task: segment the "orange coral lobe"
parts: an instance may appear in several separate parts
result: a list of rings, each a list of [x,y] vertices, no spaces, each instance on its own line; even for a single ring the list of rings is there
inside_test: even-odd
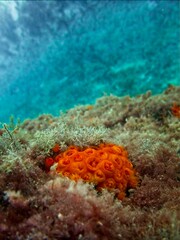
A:
[[[104,173],[99,169],[94,173],[94,180],[98,183],[105,181],[106,178]]]
[[[102,161],[99,165],[99,168],[104,172],[107,177],[109,177],[113,175],[114,173],[115,168],[113,162],[106,160]]]
[[[81,175],[86,172],[87,172],[86,165],[85,166],[84,162],[73,162],[70,167],[70,171],[77,174]]]
[[[54,162],[53,158],[49,158],[51,157],[45,159],[45,166],[48,171],[50,168],[54,163]]]
[[[114,179],[113,178],[109,178],[108,180],[107,178],[106,184],[105,184],[107,188],[115,188],[116,187],[116,183]]]
[[[81,176],[83,180],[89,182],[93,181],[93,175],[89,172],[87,172],[81,175]]]
[[[85,158],[87,159],[85,160],[86,162],[87,167],[89,171],[96,171],[97,170],[97,166],[100,160],[99,159],[92,156],[92,157]]]
[[[180,105],[177,105],[175,102],[171,108],[171,111],[173,115],[179,118],[180,118]]]
[[[66,157],[65,158],[61,158],[58,163],[58,167],[62,168],[67,167],[70,163],[70,159]]]
[[[60,151],[60,148],[59,144],[54,144],[56,145],[52,148],[53,152],[57,153],[58,152]]]
[[[75,162],[79,162],[83,161],[83,156],[81,154],[77,153],[76,154],[75,153],[73,157]]]
[[[114,171],[114,167],[113,163],[109,161],[108,163],[108,161],[104,163],[104,167],[107,171],[111,172]]]
[[[56,172],[71,179],[76,181],[82,179],[87,182],[91,182],[95,185],[97,190],[101,190],[103,188],[110,190],[117,189],[117,197],[122,200],[126,194],[126,191],[130,188],[135,188],[138,183],[138,179],[136,175],[136,172],[133,168],[132,164],[129,160],[127,156],[127,151],[123,147],[112,144],[107,144],[103,143],[98,146],[94,147],[90,147],[83,149],[73,146],[69,147],[66,151],[57,155],[53,158],[47,158],[45,162],[46,166],[51,166],[55,162],[57,163]]]

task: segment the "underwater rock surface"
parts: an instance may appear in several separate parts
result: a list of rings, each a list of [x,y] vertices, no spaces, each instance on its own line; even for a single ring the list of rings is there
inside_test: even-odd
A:
[[[21,123],[16,123],[13,119],[0,130],[0,239],[18,240],[69,239],[96,240],[100,239],[109,240],[123,239],[144,240],[159,239],[178,240],[180,236],[179,232],[180,226],[180,150],[179,146],[180,136],[180,87],[171,86],[161,94],[154,96],[149,92],[133,98],[129,97],[105,96],[98,99],[94,105],[82,105],[69,110],[57,117],[49,115],[42,115],[35,119],[28,119]],[[102,143],[111,143],[123,146],[128,153],[128,157],[139,176],[139,182],[136,188],[128,190],[122,201],[116,198],[114,192],[106,189],[99,193],[93,183],[87,183],[82,180],[74,181],[55,172],[48,173],[45,166],[45,159],[53,155],[53,151],[60,151],[53,147],[59,145],[62,152],[72,145],[82,148],[90,146],[97,146]]]

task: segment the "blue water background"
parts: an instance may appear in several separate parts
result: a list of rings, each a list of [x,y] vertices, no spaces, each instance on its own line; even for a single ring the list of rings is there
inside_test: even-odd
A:
[[[97,98],[109,94],[120,96],[129,95],[134,96],[150,90],[155,94],[162,92],[169,84],[180,85],[180,6],[179,1],[171,0],[164,1],[147,0],[121,1],[85,0],[82,1],[0,1],[0,122],[9,121],[9,116],[13,114],[17,118],[23,119],[28,118],[33,118],[43,113],[58,115],[60,110],[65,110],[79,104],[93,104]]]

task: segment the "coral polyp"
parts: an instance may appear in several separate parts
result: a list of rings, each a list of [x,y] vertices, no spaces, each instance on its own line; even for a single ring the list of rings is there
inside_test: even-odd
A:
[[[113,144],[101,144],[98,146],[93,146],[82,149],[75,146],[70,146],[66,151],[57,153],[52,158],[46,158],[45,162],[46,168],[49,168],[56,163],[56,172],[71,179],[76,181],[81,179],[87,182],[93,183],[98,191],[100,191],[104,188],[116,192],[116,194],[119,199],[123,199],[128,189],[137,187],[138,182],[138,178],[132,164],[128,158],[126,150],[122,146],[118,146]]]
[[[171,108],[171,111],[174,116],[178,118],[180,118],[180,105],[177,105],[175,102]]]

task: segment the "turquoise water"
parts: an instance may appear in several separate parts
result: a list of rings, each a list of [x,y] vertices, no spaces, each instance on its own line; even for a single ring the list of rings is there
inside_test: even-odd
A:
[[[103,0],[80,1],[0,1],[0,90],[0,122],[8,121],[10,114],[19,119],[33,118],[43,113],[58,115],[60,110],[65,110],[80,104],[93,104],[97,98],[107,94],[122,96],[127,95],[134,96],[151,90],[154,95],[162,92],[169,84],[180,85],[180,25],[179,21],[180,11],[180,1],[128,0],[121,1]]]

